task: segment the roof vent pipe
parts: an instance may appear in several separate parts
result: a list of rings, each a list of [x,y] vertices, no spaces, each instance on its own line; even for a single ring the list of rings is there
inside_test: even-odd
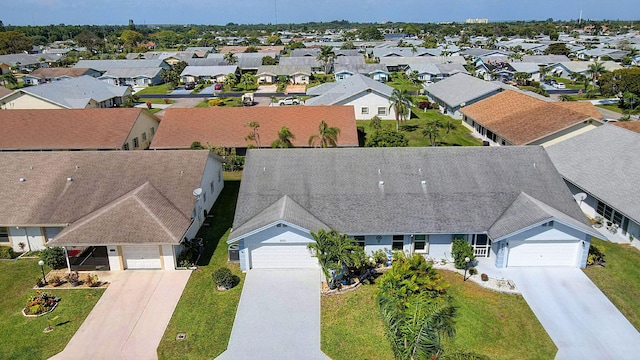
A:
[[[384,181],[380,180],[382,181],[379,181],[379,186],[384,186]]]
[[[73,178],[71,177],[69,177],[65,180],[68,182],[74,181],[73,180]]]
[[[24,178],[19,178],[19,182],[24,182],[27,180]]]

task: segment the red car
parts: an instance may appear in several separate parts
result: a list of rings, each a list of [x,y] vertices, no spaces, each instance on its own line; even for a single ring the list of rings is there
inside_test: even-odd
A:
[[[217,83],[215,84],[214,85],[214,90],[222,90],[222,86],[223,88],[222,84]]]

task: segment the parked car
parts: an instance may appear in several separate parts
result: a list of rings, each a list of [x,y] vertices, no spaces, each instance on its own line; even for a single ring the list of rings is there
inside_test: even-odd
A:
[[[565,84],[560,82],[555,82],[557,83],[553,84],[553,87],[557,89],[566,89],[566,85]]]
[[[252,93],[246,93],[242,96],[242,100],[243,106],[252,106],[255,104],[254,101],[254,94]]]
[[[287,97],[287,98],[282,99],[277,103],[281,106],[290,105],[299,105],[300,103],[299,99],[298,99],[291,97]]]
[[[215,83],[217,84],[214,84],[213,89],[216,90],[222,90],[223,86],[223,85],[219,83]]]
[[[195,89],[196,84],[193,82],[189,82],[185,83],[184,89],[187,90],[191,90]]]

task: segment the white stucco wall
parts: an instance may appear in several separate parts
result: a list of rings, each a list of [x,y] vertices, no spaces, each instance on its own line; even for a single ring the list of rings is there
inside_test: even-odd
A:
[[[54,104],[21,92],[15,93],[2,100],[5,104],[0,106],[4,109],[12,110],[15,109],[61,109],[65,107]]]
[[[395,120],[395,112],[393,108],[390,109],[389,99],[374,92],[362,92],[343,101],[335,105],[353,105],[354,107],[355,116],[356,120],[370,120],[372,117],[377,115],[383,120]],[[384,108],[386,112],[386,115],[378,115],[378,109],[379,108]],[[369,109],[368,114],[362,114],[362,107],[366,107]]]
[[[108,246],[107,245],[108,262],[109,260],[110,271],[114,271],[123,270],[121,259],[121,255],[122,255],[120,246],[112,245]]]
[[[275,223],[268,226],[256,233],[243,238],[243,246],[240,250],[241,256],[241,269],[244,271],[251,268],[250,258],[249,253],[250,249],[257,247],[260,244],[307,244],[315,241],[309,232],[301,230],[295,227],[282,223]]]
[[[129,149],[134,150],[143,150],[149,147],[153,137],[157,130],[159,123],[158,119],[152,115],[144,111],[142,111],[133,126],[126,140],[129,145]],[[138,138],[139,144],[139,148],[134,148],[133,143],[133,138]],[[146,140],[143,140],[142,133],[146,134]],[[155,129],[152,134],[151,128]]]
[[[177,265],[176,263],[176,259],[174,256],[174,246],[170,245],[162,245],[161,248],[161,256],[164,268],[164,270],[175,270]]]
[[[42,228],[38,227],[8,227],[10,239],[12,246],[15,251],[21,251],[19,244],[21,242],[25,244],[25,251],[36,251],[41,250],[45,248],[45,242],[46,242]]]
[[[207,161],[200,186],[203,191],[203,193],[195,203],[195,217],[191,226],[184,236],[190,239],[195,237],[198,231],[207,218],[205,218],[204,213],[205,209],[208,213],[218,197],[224,186],[222,171],[222,164],[214,155],[210,155]],[[211,218],[206,222],[210,223],[216,220]],[[213,192],[211,189],[211,183],[213,183]]]

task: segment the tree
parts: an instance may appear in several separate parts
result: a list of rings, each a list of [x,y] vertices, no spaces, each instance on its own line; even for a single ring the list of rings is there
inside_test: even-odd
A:
[[[631,92],[628,91],[623,93],[622,102],[621,107],[628,109],[632,111],[638,106],[638,102],[639,96]]]
[[[544,52],[544,54],[549,55],[549,54],[562,55],[569,55],[570,51],[564,43],[551,43]]]
[[[18,81],[14,74],[10,71],[0,76],[0,79],[5,87],[8,85],[12,87],[17,87],[18,85]]]
[[[325,74],[329,74],[333,60],[335,56],[335,53],[332,46],[322,46],[321,45],[319,54],[317,56],[317,60],[323,63],[324,69]]]
[[[427,122],[426,126],[422,131],[422,135],[428,138],[432,146],[436,146],[437,142],[437,138],[440,136],[439,130],[442,126],[442,124],[439,120],[435,119],[428,122]]]
[[[253,121],[248,123],[246,126],[247,126],[251,129],[249,134],[245,137],[245,140],[250,141],[255,141],[257,148],[261,148],[260,140],[260,136],[258,130],[260,126],[261,125],[257,122]]]
[[[256,77],[251,74],[247,73],[244,74],[243,73],[240,79],[240,83],[244,86],[245,90],[256,84],[257,79],[256,78]]]
[[[400,119],[405,120],[408,115],[410,111],[410,107],[414,105],[413,104],[410,95],[406,89],[398,90],[399,89],[394,89],[390,98],[389,99],[390,104],[389,109],[393,108],[395,112],[396,126],[396,131],[400,131],[399,130]]]
[[[230,73],[225,76],[224,83],[227,87],[228,85],[229,90],[232,90],[234,86],[238,83],[238,80],[235,74],[234,73]]]
[[[317,258],[320,265],[330,287],[335,288],[337,280],[347,271],[347,267],[360,267],[364,264],[362,262],[364,249],[358,246],[355,240],[347,235],[339,233],[334,230],[327,231],[321,229],[316,232],[310,232],[315,241],[308,244],[307,246],[313,257]]]
[[[140,33],[136,31],[130,30],[126,29],[128,30],[124,30],[120,36],[120,38],[123,42],[125,46],[129,47],[133,47],[138,43],[142,42],[144,38],[144,36]]]
[[[408,140],[404,133],[394,130],[388,127],[382,129],[375,130],[372,134],[368,134],[366,140],[365,147],[408,147]]]
[[[351,41],[346,41],[341,45],[340,49],[345,50],[350,50],[355,49],[355,46],[353,42]]]
[[[525,84],[526,82],[530,77],[529,73],[525,72],[516,72],[513,77],[517,84],[517,85],[521,86]]]
[[[190,149],[193,150],[201,150],[206,148],[198,141],[195,141],[191,144]]]
[[[238,58],[233,52],[229,52],[223,56],[223,60],[229,65],[232,65],[237,63],[238,62]]]
[[[102,44],[103,40],[92,32],[88,30],[84,30],[74,37],[74,41],[80,46],[86,47],[90,51],[96,51]]]
[[[370,127],[375,130],[378,130],[382,128],[381,118],[379,116],[375,115],[370,120]]]
[[[419,77],[419,72],[416,70],[412,71],[408,74],[408,79],[410,80],[412,84],[416,85],[420,85],[422,82]]]
[[[294,134],[285,126],[283,126],[278,133],[278,139],[274,140],[271,145],[272,148],[293,148],[294,146],[292,142],[295,138]]]
[[[593,62],[595,63],[588,65],[587,75],[591,76],[592,82],[595,86],[598,82],[598,80],[603,73],[607,71],[603,64],[597,61]]]
[[[569,76],[575,84],[582,83],[584,84],[584,93],[585,91],[586,93],[589,82],[589,78],[583,74],[582,73],[574,72],[570,72]]]
[[[297,49],[300,48],[306,48],[306,44],[305,46],[303,42],[297,42],[293,41],[289,43],[287,47],[291,50]]]
[[[309,146],[319,147],[323,148],[332,147],[337,147],[337,143],[338,137],[340,133],[340,129],[336,127],[329,127],[326,122],[323,120],[319,123],[318,134],[310,136],[308,142]]]
[[[276,65],[276,60],[272,57],[267,55],[262,58],[262,65]]]
[[[384,38],[383,34],[379,31],[377,27],[373,26],[369,26],[369,27],[362,28],[360,31],[359,37],[363,40],[368,41],[376,40],[380,40],[384,39]]]
[[[5,32],[0,32],[0,55],[21,53],[31,51],[32,49],[32,41],[28,37],[21,33],[16,31],[9,31]]]
[[[255,46],[251,45],[245,49],[244,53],[257,53],[259,50],[259,48]]]
[[[467,265],[466,258],[470,259],[469,263],[475,260],[474,250],[472,246],[466,240],[462,239],[455,239],[452,245],[452,255],[454,259],[454,264],[455,268],[460,269],[464,269]]]
[[[265,41],[265,44],[270,45],[282,45],[282,42],[279,36],[275,35],[271,35],[267,37]]]

